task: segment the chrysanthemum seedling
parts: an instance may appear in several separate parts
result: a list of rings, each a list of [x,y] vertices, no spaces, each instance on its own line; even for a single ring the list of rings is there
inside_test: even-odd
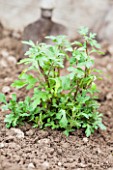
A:
[[[87,28],[80,28],[79,32],[83,39],[81,42],[75,41],[70,43],[65,36],[50,36],[45,38],[51,39],[54,43],[54,45],[49,45],[44,43],[40,43],[36,45],[31,41],[23,43],[30,45],[29,51],[27,51],[25,55],[29,57],[21,59],[20,64],[24,63],[28,67],[19,75],[19,79],[15,81],[12,85],[13,87],[20,88],[26,87],[27,90],[33,89],[34,93],[32,97],[26,96],[24,101],[17,102],[16,98],[16,94],[13,94],[12,99],[7,103],[4,95],[0,93],[0,100],[5,104],[2,109],[6,110],[6,109],[10,110],[10,114],[6,115],[5,122],[7,127],[16,126],[26,121],[33,122],[33,126],[43,128],[50,127],[53,129],[60,129],[64,131],[64,134],[68,135],[70,132],[75,130],[75,128],[84,128],[87,137],[91,135],[98,127],[105,130],[105,126],[102,123],[102,114],[98,113],[98,108],[99,104],[97,103],[95,94],[98,91],[95,82],[98,74],[94,74],[94,70],[95,71],[92,67],[94,63],[94,59],[89,56],[93,53],[102,53],[97,49],[101,48],[95,39],[96,34],[90,33]],[[63,69],[67,70],[68,74],[62,76],[61,72]],[[69,63],[69,67],[65,68],[64,63],[65,59]]]

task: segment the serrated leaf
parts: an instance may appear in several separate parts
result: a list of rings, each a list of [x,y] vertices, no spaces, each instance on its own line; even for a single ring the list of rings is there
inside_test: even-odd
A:
[[[86,27],[81,27],[78,32],[79,32],[80,35],[84,35],[83,36],[88,34],[89,29]]]
[[[94,39],[96,37],[96,33],[90,33],[89,35],[91,39]]]

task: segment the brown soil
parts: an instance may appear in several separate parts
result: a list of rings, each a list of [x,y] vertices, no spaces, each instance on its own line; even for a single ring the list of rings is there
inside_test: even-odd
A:
[[[30,125],[26,124],[20,128],[24,135],[20,138],[14,133],[14,129],[6,129],[4,121],[5,113],[0,112],[0,170],[25,170],[29,169],[44,170],[73,170],[113,170],[113,82],[112,84],[113,76],[113,57],[108,56],[104,56],[96,59],[96,68],[100,68],[103,72],[103,80],[97,83],[101,91],[99,99],[101,105],[100,110],[103,114],[103,121],[107,128],[107,130],[105,131],[98,130],[92,135],[88,138],[86,138],[82,130],[77,130],[74,132],[67,138],[59,131],[55,131],[49,130],[46,131],[37,129],[33,129]],[[23,57],[20,52],[21,50],[21,34],[12,31],[5,30],[0,26],[1,35],[0,36],[0,91],[3,91],[4,87],[9,86],[22,70],[22,66],[15,64],[14,57],[18,61]],[[8,99],[14,91],[14,89],[10,87],[10,89],[6,92]],[[15,91],[21,99],[25,95],[25,92]],[[14,56],[13,60],[10,56]]]

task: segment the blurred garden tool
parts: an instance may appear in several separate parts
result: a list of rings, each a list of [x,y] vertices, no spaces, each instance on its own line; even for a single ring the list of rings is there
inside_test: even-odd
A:
[[[29,40],[31,40],[36,43],[37,42],[44,42],[48,43],[47,41],[49,40],[45,39],[45,36],[53,35],[66,34],[66,29],[63,25],[56,23],[51,20],[52,18],[52,13],[54,9],[55,5],[55,0],[41,0],[41,6],[40,4],[41,12],[41,18],[37,21],[28,25],[24,30],[22,39],[26,41]],[[27,45],[23,45],[23,51],[25,52],[28,48],[28,46]]]

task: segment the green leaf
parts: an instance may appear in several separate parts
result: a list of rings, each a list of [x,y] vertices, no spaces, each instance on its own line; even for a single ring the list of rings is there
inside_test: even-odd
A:
[[[91,68],[93,66],[94,62],[93,60],[88,60],[90,61],[86,61],[85,64],[87,68]]]
[[[10,124],[11,125],[15,118],[13,113],[9,113],[11,114],[6,115],[4,122]]]
[[[85,131],[86,136],[89,137],[90,136],[92,132],[91,131],[91,126],[87,124],[87,127]]]
[[[3,103],[7,104],[6,98],[4,94],[2,93],[0,93],[0,102]]]
[[[32,107],[34,108],[38,107],[36,106],[39,105],[41,102],[41,100],[45,102],[46,102],[46,99],[47,101],[49,94],[48,96],[48,92],[44,91],[41,91],[36,88],[34,90],[34,94],[32,98]]]
[[[22,41],[22,43],[30,46],[35,47],[35,43],[34,45],[33,41],[29,40],[30,41]]]
[[[66,130],[62,133],[68,137],[69,136],[69,132],[70,131]]]
[[[70,44],[75,45],[77,45],[81,47],[84,45],[82,43],[78,41],[75,41]]]
[[[93,39],[96,37],[96,33],[89,33],[90,38]]]
[[[27,113],[23,113],[19,115],[22,117],[26,117],[31,116]]]
[[[9,110],[9,104],[5,104],[7,105],[4,105],[0,108],[2,108],[2,112],[3,111]]]
[[[16,94],[12,94],[12,100],[16,102],[17,98]]]
[[[54,89],[55,89],[54,92],[55,96],[57,94],[58,90],[61,86],[61,79],[58,77],[54,78],[49,78],[55,82]]]
[[[38,105],[40,104],[41,100],[41,98],[37,98],[32,102],[32,106],[34,110],[37,106]]]
[[[24,87],[27,83],[21,80],[15,80],[17,81],[13,81],[15,82],[10,85],[13,87],[20,88]]]
[[[19,60],[21,61],[17,63],[20,64],[24,64],[22,63],[26,64],[26,65],[31,63],[32,59],[28,58],[24,58],[26,59]]]
[[[57,119],[60,119],[59,123],[61,128],[66,128],[68,124],[68,121],[66,115],[66,111],[62,109],[61,109],[57,115]]]
[[[101,130],[106,130],[106,126],[101,122],[97,125],[99,126]]]
[[[84,36],[88,34],[89,29],[86,27],[81,27],[78,32],[79,32],[80,35]]]
[[[70,88],[70,80],[69,75],[65,76],[61,76],[60,78],[62,83],[62,89],[65,90],[69,90]]]

